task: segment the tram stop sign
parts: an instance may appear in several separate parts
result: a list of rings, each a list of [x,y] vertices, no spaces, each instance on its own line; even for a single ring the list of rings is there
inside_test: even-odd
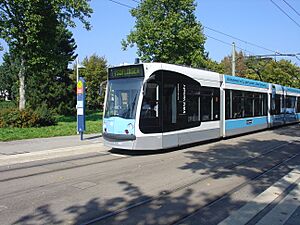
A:
[[[77,121],[77,131],[82,135],[85,130],[85,80],[81,77],[80,77],[77,83]]]

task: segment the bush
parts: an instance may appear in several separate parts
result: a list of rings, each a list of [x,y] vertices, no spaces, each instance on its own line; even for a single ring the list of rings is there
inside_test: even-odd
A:
[[[1,101],[0,99],[0,110],[6,109],[9,108],[15,108],[16,106],[16,104],[12,101]]]
[[[55,125],[56,121],[51,112],[43,107],[41,107],[35,111],[28,109],[20,111],[16,109],[11,109],[1,110],[0,113],[0,128],[13,127],[25,128],[32,127],[38,127]]]

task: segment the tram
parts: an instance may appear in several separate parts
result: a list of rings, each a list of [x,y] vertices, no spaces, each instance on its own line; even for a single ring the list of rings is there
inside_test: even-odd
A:
[[[114,148],[132,150],[153,150],[171,148],[193,143],[251,132],[300,121],[300,89],[292,88],[274,84],[243,78],[220,74],[213,72],[181,66],[162,63],[144,63],[110,68],[109,67],[103,118],[103,136],[105,145]]]

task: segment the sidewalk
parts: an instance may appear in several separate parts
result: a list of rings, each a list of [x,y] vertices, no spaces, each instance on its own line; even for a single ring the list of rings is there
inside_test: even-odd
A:
[[[300,200],[300,166],[298,166],[285,176],[279,180],[266,190],[238,210],[234,212],[229,216],[217,225],[228,225],[247,224],[266,225],[270,224],[275,225],[296,225],[300,224]],[[260,213],[269,207],[270,209],[266,214],[259,218]],[[278,202],[275,201],[279,196],[284,194],[286,192],[286,196]],[[296,223],[293,221],[299,221]],[[254,219],[257,217],[259,219]]]
[[[0,156],[16,155],[28,153],[48,150],[62,148],[81,146],[98,143],[102,143],[102,136],[99,132],[99,134],[90,134],[84,135],[84,140],[80,141],[80,135],[67,136],[57,137],[45,138],[41,138],[21,140],[16,141],[4,142],[0,142]]]
[[[30,162],[43,160],[47,160],[64,157],[75,156],[85,154],[104,154],[107,148],[103,146],[101,134],[91,134],[87,135],[84,135],[84,140],[80,141],[80,135],[46,138],[22,140],[7,142],[0,142],[0,166],[7,166],[15,164],[26,163]]]

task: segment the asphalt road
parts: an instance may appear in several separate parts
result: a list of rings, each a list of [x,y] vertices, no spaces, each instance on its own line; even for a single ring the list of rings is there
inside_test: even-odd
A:
[[[270,223],[267,216],[279,210],[277,206],[289,199],[296,201],[288,212],[280,213],[281,217],[277,219],[271,216],[272,225],[281,220],[289,225],[296,224],[300,210],[298,198],[298,192],[300,177],[299,169],[300,161],[300,124],[234,138],[162,152],[127,152],[108,149],[99,141],[78,146],[61,146],[57,149],[44,148],[40,152],[38,148],[33,151],[21,145],[25,153],[18,155],[0,155],[0,224],[219,224],[232,224],[232,221],[240,221],[234,224],[243,224]],[[234,214],[242,215],[245,221],[241,222]],[[253,212],[244,216],[245,212]]]

